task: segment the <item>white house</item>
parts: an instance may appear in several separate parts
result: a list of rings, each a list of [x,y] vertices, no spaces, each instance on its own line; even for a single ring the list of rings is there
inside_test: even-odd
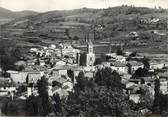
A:
[[[124,74],[128,73],[128,66],[127,68],[126,64],[119,62],[115,62],[110,64],[112,65],[110,67],[114,70],[115,70],[120,74]]]
[[[66,65],[66,62],[61,60],[56,62],[56,66],[62,66]]]
[[[164,63],[159,63],[154,62],[150,63],[150,68],[153,69],[162,69],[164,67]]]
[[[25,83],[26,82],[26,78],[28,74],[27,72],[21,72],[9,70],[6,72],[10,74],[10,78],[16,83]]]
[[[28,72],[28,78],[27,76],[28,80],[27,78],[28,83],[37,83],[37,81],[41,79],[41,73],[39,72],[33,71],[35,72]]]

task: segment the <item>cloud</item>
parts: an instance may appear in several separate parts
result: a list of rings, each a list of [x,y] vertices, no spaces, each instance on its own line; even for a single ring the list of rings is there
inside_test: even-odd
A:
[[[73,9],[82,8],[82,7],[95,8],[106,8],[110,6],[119,6],[123,4],[133,5],[138,6],[152,7],[157,6],[161,6],[165,8],[168,8],[168,0],[0,0],[0,6],[12,10],[16,11],[27,10],[33,10],[41,12],[53,10]]]

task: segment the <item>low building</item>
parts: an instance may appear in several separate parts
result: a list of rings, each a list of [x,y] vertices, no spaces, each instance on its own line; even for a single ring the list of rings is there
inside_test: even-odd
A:
[[[110,64],[112,65],[110,67],[114,70],[115,70],[120,74],[124,74],[128,73],[128,68],[125,63],[115,62]]]
[[[0,90],[0,96],[6,96],[11,93],[13,92],[17,92],[16,88],[17,90],[17,87],[1,87]]]
[[[66,77],[68,68],[68,65],[66,69],[66,66],[58,66],[54,67],[54,69],[52,71],[52,76],[57,76],[58,77],[62,75],[65,75]]]
[[[150,69],[161,69],[165,66],[164,63],[159,63],[153,62],[151,63],[150,64]]]
[[[134,61],[129,61],[127,64],[129,70],[130,68],[130,72],[133,74],[138,68],[144,68],[144,64],[140,62]]]
[[[127,67],[126,63],[120,62],[104,62],[101,64],[105,67],[109,67],[113,70],[117,71],[120,75],[123,74],[127,74],[128,72],[128,65]]]
[[[56,66],[62,66],[66,65],[66,62],[61,60],[56,62]]]
[[[131,100],[137,104],[140,102],[140,94],[132,94],[129,96],[129,100]]]
[[[165,95],[168,94],[168,80],[164,79],[160,79],[160,89],[161,93]]]
[[[126,63],[126,57],[124,56],[118,55],[115,53],[110,53],[105,55],[107,56],[105,57],[112,58],[109,60],[118,61],[116,62]]]
[[[168,72],[164,72],[166,73],[160,73],[158,74],[160,82],[160,89],[163,95],[164,94],[168,94]]]
[[[20,84],[21,83],[25,83],[26,82],[26,78],[28,74],[27,72],[21,72],[9,70],[6,72],[10,74],[10,78],[11,78],[13,82]]]
[[[28,72],[28,75],[26,79],[27,81],[27,83],[38,83],[36,82],[42,78],[40,77],[42,77],[40,72],[32,71],[34,72]]]

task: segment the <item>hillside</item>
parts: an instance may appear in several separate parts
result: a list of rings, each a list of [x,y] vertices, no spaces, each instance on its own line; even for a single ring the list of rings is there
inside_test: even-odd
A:
[[[83,43],[87,33],[89,33],[89,37],[94,40],[95,43],[112,41],[110,42],[119,44],[123,43],[131,47],[139,45],[151,45],[151,50],[156,49],[160,49],[164,48],[167,43],[166,38],[167,32],[168,10],[164,9],[154,9],[142,7],[126,6],[120,6],[118,7],[114,7],[106,9],[91,9],[85,8],[73,10],[49,11],[51,12],[41,13],[36,15],[19,18],[13,21],[2,26],[5,33],[8,38],[11,34],[13,39],[13,35],[18,36],[14,38],[24,41],[30,40],[30,38],[35,38],[31,40],[31,44],[32,43],[39,38],[38,42],[40,39],[44,42],[51,40],[53,42],[59,40],[65,39],[66,40],[79,39],[79,43],[81,44]],[[138,40],[128,35],[131,32],[135,32],[139,35]],[[17,34],[13,32],[17,30]],[[18,35],[18,30],[21,32]]]
[[[17,18],[23,17],[31,15],[37,15],[37,12],[31,11],[26,11],[14,12],[4,8],[0,7],[0,24],[3,24]]]
[[[106,26],[106,28],[113,27],[109,26],[109,24],[113,24],[114,29],[115,27],[114,25],[117,25],[117,23],[122,23],[129,22],[129,21],[134,23],[138,20],[142,18],[155,18],[168,19],[167,10],[163,9],[153,9],[141,7],[125,6],[121,6],[123,7],[114,7],[106,9],[91,9],[85,8],[73,10],[52,11],[35,15],[31,17],[27,17],[17,20],[16,20],[13,22],[9,23],[10,26],[18,22],[25,20],[29,21],[29,25],[31,25],[36,28],[40,28],[49,23],[49,24],[53,23],[55,24],[59,22],[60,21],[72,21],[80,23],[85,23],[95,25],[102,25]],[[15,14],[19,15],[25,15],[26,10],[23,12],[19,12]],[[126,27],[130,28],[127,30],[135,29],[136,27],[134,28],[130,25]],[[26,14],[31,15],[30,11],[28,11],[26,12],[30,12]],[[22,24],[25,25],[26,21]],[[9,18],[12,15],[8,15]],[[20,25],[18,25],[18,29],[19,27]],[[24,27],[21,26],[23,29]],[[19,16],[14,16],[17,17]]]

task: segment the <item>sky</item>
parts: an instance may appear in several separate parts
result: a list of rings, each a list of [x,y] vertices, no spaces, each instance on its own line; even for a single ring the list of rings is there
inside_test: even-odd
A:
[[[109,7],[120,6],[123,4],[138,6],[143,7],[150,7],[154,8],[156,6],[160,6],[163,8],[168,8],[168,0],[0,0],[0,7],[1,7],[14,11],[31,10],[39,12],[44,12],[54,10],[65,10],[76,9],[85,7],[90,8],[105,8]]]

